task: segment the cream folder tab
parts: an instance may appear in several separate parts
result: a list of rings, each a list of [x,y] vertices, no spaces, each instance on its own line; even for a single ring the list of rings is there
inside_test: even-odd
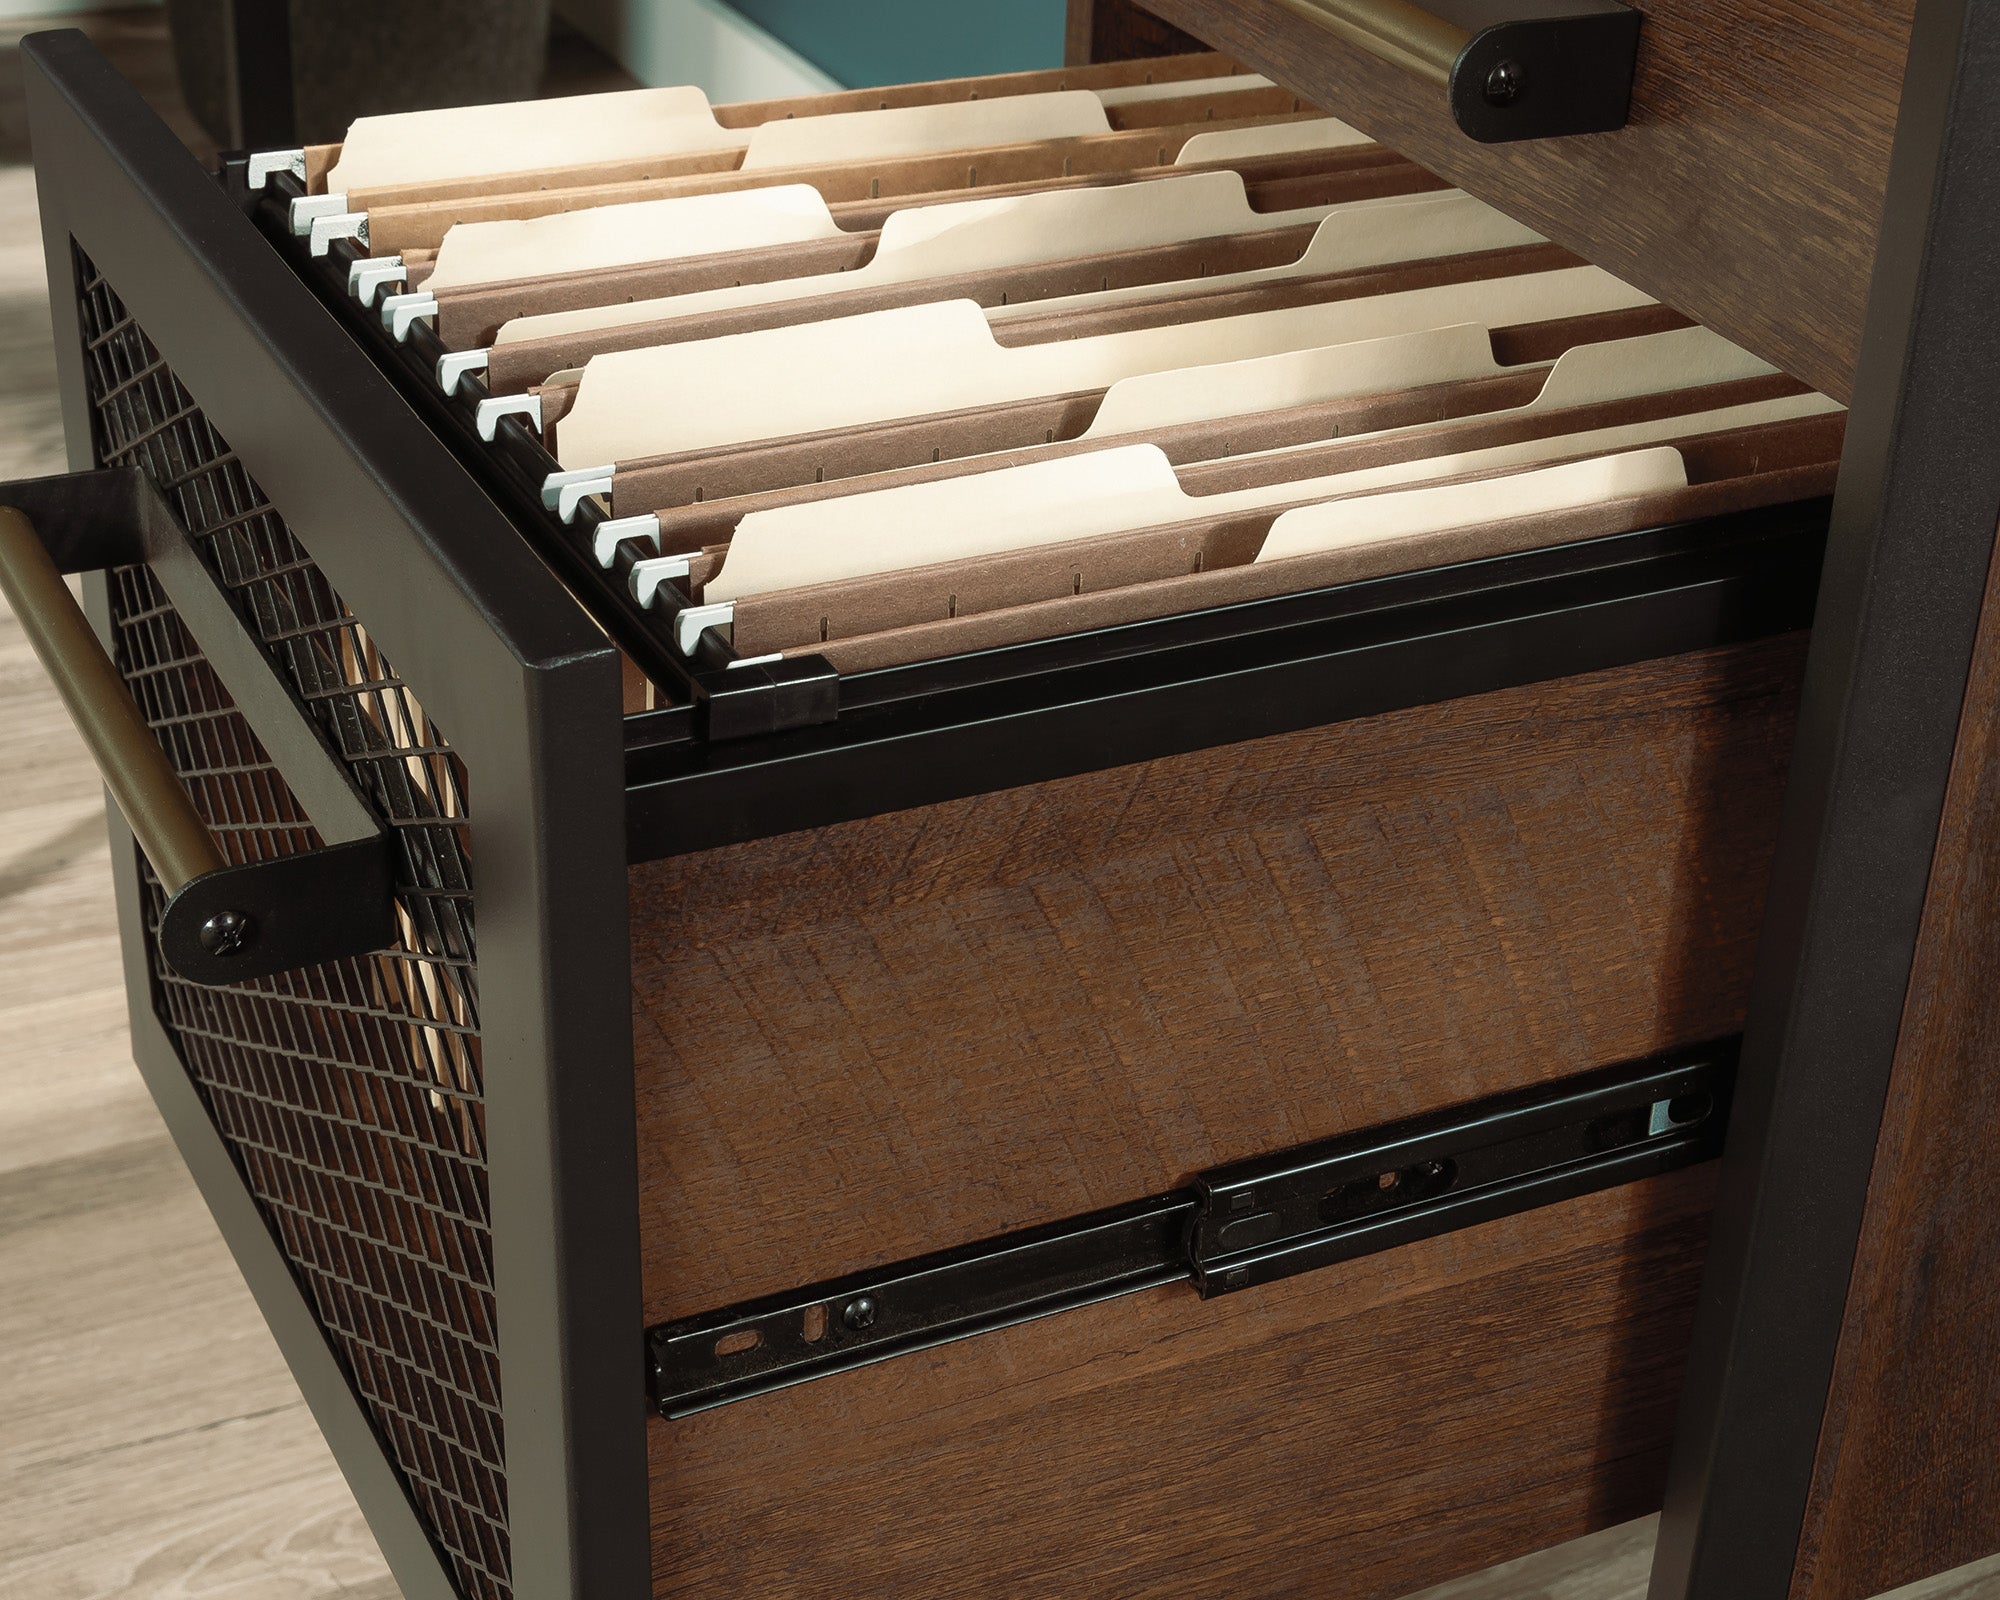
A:
[[[442,181],[709,150],[742,148],[743,131],[723,128],[715,121],[706,93],[695,87],[674,87],[363,117],[350,126],[338,160],[326,177],[331,192],[431,181]]]
[[[1472,322],[1503,326],[1650,304],[1649,297],[1597,268],[1580,267],[1019,347],[998,345],[982,309],[972,301],[947,301],[828,321],[598,356],[587,365],[572,408],[557,431],[562,466],[585,466],[1097,388],[1137,375]]]
[[[1231,417],[1240,417],[1400,389],[1499,376],[1508,371],[1494,357],[1490,332],[1484,324],[1468,323],[1375,339],[1294,351],[1237,361],[1142,374],[1112,384],[1082,438],[1103,439]]]
[[[1206,277],[1181,283],[1154,283],[1009,305],[989,310],[989,320],[998,326],[1019,318],[1137,303],[1187,291],[1216,292],[1274,284],[1293,279],[1438,259],[1545,242],[1542,236],[1475,198],[1456,191],[1405,199],[1360,201],[1337,209],[1321,222],[1315,236],[1296,261],[1286,265]]]
[[[719,573],[706,585],[705,596],[716,601],[1113,533],[1274,509],[1295,501],[1322,500],[1467,474],[1536,466],[1569,456],[1605,454],[1842,409],[1824,396],[1809,394],[1326,475],[1204,496],[1187,494],[1166,454],[1151,444],[1138,444],[997,471],[751,513],[738,524]]]
[[[1235,362],[1141,375],[1112,386],[1082,438],[1099,439],[1230,417],[1247,416],[1352,397],[1531,370],[1525,367],[1504,367],[1493,357],[1490,331],[1483,325],[1469,324],[1351,344],[1295,351]],[[1770,375],[1778,370],[1707,329],[1693,328],[1573,347],[1554,363],[1540,393],[1523,411],[1588,404]]]
[[[516,319],[500,328],[497,343],[557,336],[805,298],[833,296],[964,273],[1089,256],[1341,219],[1337,234],[1353,236],[1348,245],[1325,247],[1393,257],[1416,228],[1409,221],[1377,215],[1413,207],[1433,213],[1435,221],[1421,241],[1438,253],[1496,247],[1467,239],[1534,240],[1537,236],[1456,191],[1409,200],[1374,199],[1290,212],[1261,214],[1251,211],[1242,179],[1235,172],[1213,172],[1141,185],[1053,191],[917,208],[893,213],[884,223],[875,255],[857,269]],[[1261,281],[1261,274],[1200,279],[1202,289],[1226,287],[1238,280]],[[1073,300],[1023,301],[1022,312],[1070,306]],[[1176,287],[1164,282],[1136,292],[1156,296]]]
[[[1367,134],[1335,118],[1320,118],[1198,133],[1187,140],[1176,158],[1175,165],[1212,164],[1286,154],[1360,146],[1375,143]]]
[[[1472,482],[1354,497],[1284,512],[1275,521],[1255,560],[1261,563],[1533,515],[1543,515],[1687,487],[1685,464],[1679,450],[1661,447]]]
[[[1179,99],[1201,98],[1273,88],[1273,80],[1259,75],[1238,74],[1228,76],[1194,80],[1170,80],[1140,84],[1105,87],[1093,91],[1106,108]]]
[[[426,287],[429,291],[605,269],[627,265],[835,237],[842,233],[818,190],[804,184],[658,200],[554,214],[530,219],[459,223],[447,231]]]
[[[767,122],[751,129],[743,165],[746,170],[823,165],[1080,137],[1111,132],[1103,102],[1091,91],[1077,90],[844,113]]]

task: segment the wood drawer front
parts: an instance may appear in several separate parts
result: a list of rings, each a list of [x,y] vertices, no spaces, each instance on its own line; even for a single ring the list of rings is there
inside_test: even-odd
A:
[[[1489,694],[644,865],[630,878],[646,1316],[656,1323],[1159,1192],[1204,1168],[1734,1031],[1741,1025],[1785,773],[1803,640],[1795,636]]]
[[[1503,145],[1476,144],[1451,124],[1443,90],[1384,64],[1271,0],[1147,0],[1147,9],[1273,77],[1392,147],[1841,400],[1849,400],[1914,8],[1905,0],[1642,0],[1643,24],[1630,124],[1619,132]]]
[[[788,1600],[800,1595],[857,1595],[889,1600],[976,1600],[1015,1595],[1061,1600],[1388,1599],[1657,1508],[1702,1262],[1714,1168],[1695,1168],[1206,1303],[1180,1285],[1097,1305],[650,1428],[656,1595]]]

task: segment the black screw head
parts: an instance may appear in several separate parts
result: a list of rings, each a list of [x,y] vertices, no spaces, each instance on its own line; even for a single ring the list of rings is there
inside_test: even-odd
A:
[[[876,1303],[868,1296],[861,1296],[847,1303],[841,1313],[843,1324],[849,1329],[855,1331],[865,1331],[874,1325],[877,1315]]]
[[[1512,60],[1502,60],[1490,70],[1484,83],[1484,95],[1488,104],[1497,108],[1511,105],[1519,98],[1525,87],[1525,76],[1520,64]]]
[[[202,947],[211,955],[226,958],[239,954],[254,937],[256,926],[251,917],[235,911],[225,911],[210,917],[201,927],[198,936]]]

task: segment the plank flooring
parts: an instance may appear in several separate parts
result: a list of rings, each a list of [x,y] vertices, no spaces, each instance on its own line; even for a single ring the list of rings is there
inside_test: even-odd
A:
[[[0,606],[0,1059],[0,1541],[0,1593],[13,1599],[396,1600],[398,1592],[130,1062],[98,783],[11,615]],[[16,163],[0,166],[0,481],[63,470],[32,176]],[[1641,1600],[1653,1537],[1649,1519],[1431,1590],[1424,1600]],[[194,135],[173,101],[158,12],[86,19],[129,75],[160,97],[171,124]],[[32,25],[0,23],[0,164],[23,159],[15,40]],[[2000,1600],[2000,1561],[1905,1591],[1901,1600]]]

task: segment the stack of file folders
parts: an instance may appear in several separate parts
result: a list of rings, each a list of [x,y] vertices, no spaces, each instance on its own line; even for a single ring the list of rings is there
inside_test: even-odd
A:
[[[548,501],[565,519],[598,505],[595,556],[644,607],[670,600],[682,652],[712,633],[741,661],[821,656],[843,673],[893,666],[1807,498],[1831,490],[1845,415],[1836,403],[1223,57],[1202,55],[716,108],[697,90],[667,89],[363,119],[340,146],[310,150],[294,231],[361,242],[348,287],[399,336],[423,321],[445,345],[438,382],[483,378],[482,425],[522,417],[557,459]]]

